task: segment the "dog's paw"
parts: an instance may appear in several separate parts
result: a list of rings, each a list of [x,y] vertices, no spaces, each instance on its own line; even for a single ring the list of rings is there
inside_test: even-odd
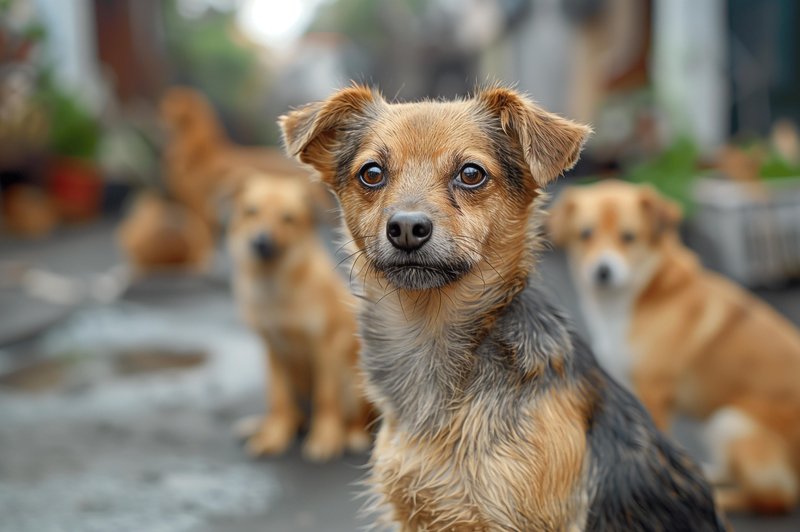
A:
[[[345,446],[345,433],[342,420],[333,416],[324,416],[313,420],[310,432],[305,441],[303,448],[303,454],[306,459],[316,462],[325,462],[340,456],[343,454]]]
[[[372,438],[369,432],[359,426],[358,428],[350,428],[347,433],[346,442],[347,451],[358,454],[367,452],[371,448]]]
[[[277,416],[270,416],[262,420],[260,427],[247,438],[246,447],[248,454],[255,457],[276,455],[284,453],[292,443],[296,433],[296,424],[289,419]]]

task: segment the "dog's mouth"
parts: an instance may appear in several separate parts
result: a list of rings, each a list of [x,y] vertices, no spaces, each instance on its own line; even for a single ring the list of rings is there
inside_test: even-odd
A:
[[[440,288],[455,282],[468,273],[473,265],[464,259],[452,262],[428,263],[405,261],[390,262],[380,261],[374,264],[375,269],[381,272],[391,284],[399,288],[407,290],[426,290]]]

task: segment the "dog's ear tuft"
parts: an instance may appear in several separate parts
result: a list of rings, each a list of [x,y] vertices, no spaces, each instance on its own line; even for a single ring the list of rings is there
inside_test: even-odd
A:
[[[574,195],[575,191],[571,188],[566,188],[553,203],[549,210],[549,215],[546,222],[546,229],[550,240],[555,246],[562,247],[567,244],[568,237],[571,225],[571,218],[575,212],[576,206]]]
[[[315,168],[321,175],[323,180],[331,185],[335,171],[337,149],[342,141],[343,132],[354,127],[359,122],[368,117],[370,108],[384,101],[381,95],[368,87],[356,85],[339,91],[327,100],[306,105],[281,116],[278,121],[282,131],[285,150],[288,155]]]
[[[663,196],[650,184],[640,186],[640,205],[651,225],[653,239],[658,240],[664,233],[677,229],[683,217],[683,212],[681,206],[675,202]]]
[[[479,92],[476,98],[492,115],[498,117],[500,125],[503,131],[517,140],[523,151],[523,155],[538,186],[542,188],[562,173],[575,165],[585,142],[592,131],[590,127],[566,119],[541,109],[528,98],[511,89],[494,87]]]

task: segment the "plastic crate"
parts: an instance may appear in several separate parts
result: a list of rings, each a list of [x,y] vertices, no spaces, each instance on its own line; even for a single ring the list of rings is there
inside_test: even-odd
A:
[[[692,192],[696,208],[690,224],[691,242],[706,265],[748,286],[761,286],[778,284],[800,277],[800,178],[785,179],[747,184],[735,182],[722,178],[699,178]]]

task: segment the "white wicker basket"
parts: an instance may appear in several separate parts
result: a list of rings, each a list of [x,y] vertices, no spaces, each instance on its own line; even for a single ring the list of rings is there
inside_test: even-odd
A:
[[[693,199],[697,207],[690,225],[692,243],[707,265],[748,286],[774,285],[800,276],[800,178],[761,182],[754,184],[743,184],[720,178],[700,178],[693,189]]]

